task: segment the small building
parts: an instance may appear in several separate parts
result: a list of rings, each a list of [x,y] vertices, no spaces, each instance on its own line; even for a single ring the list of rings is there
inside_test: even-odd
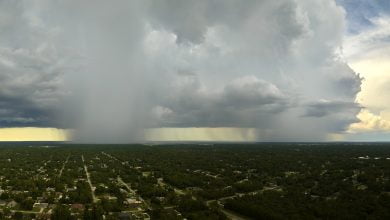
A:
[[[123,203],[129,207],[135,208],[136,207],[137,207],[143,203],[139,200],[134,198],[127,198]]]
[[[69,192],[76,191],[76,190],[75,186],[74,188],[66,188],[66,190],[64,191]]]
[[[34,203],[33,208],[36,208],[43,209],[47,208],[49,204],[47,203]]]
[[[0,206],[2,207],[6,206],[6,201],[2,200],[0,200]]]
[[[16,201],[12,200],[13,201],[8,202],[6,206],[10,208],[12,208],[16,207],[18,203]]]
[[[139,219],[146,220],[150,220],[150,215],[149,217],[148,213],[135,213],[132,215],[132,219]]]
[[[112,200],[115,201],[119,199],[115,196],[108,196],[108,200]]]
[[[79,211],[83,211],[84,209],[84,205],[82,204],[76,203],[71,205],[71,209]]]
[[[135,198],[128,198],[127,197],[126,202],[128,202],[128,204],[139,204],[143,203],[139,200]]]
[[[55,188],[49,187],[47,187],[46,190],[48,192],[55,192]]]

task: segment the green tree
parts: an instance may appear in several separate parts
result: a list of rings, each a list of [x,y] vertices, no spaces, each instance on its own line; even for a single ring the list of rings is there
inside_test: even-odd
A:
[[[51,217],[52,220],[73,220],[74,218],[72,217],[68,207],[65,207],[67,206],[61,204],[57,204],[56,208],[54,208],[53,213]]]

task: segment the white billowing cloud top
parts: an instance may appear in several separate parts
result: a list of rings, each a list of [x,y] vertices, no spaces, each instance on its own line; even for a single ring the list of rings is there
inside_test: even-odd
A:
[[[143,1],[65,0],[50,1],[46,0],[22,1],[2,0],[0,6],[0,127],[32,126],[47,127],[62,127],[75,129],[73,138],[78,141],[95,142],[125,142],[143,140],[143,130],[149,128],[230,128],[251,129],[251,140],[324,140],[331,134],[345,132],[351,123],[358,122],[356,115],[362,107],[355,102],[356,94],[360,91],[361,79],[340,56],[345,30],[345,11],[333,1],[309,0],[269,0],[259,1],[213,0],[186,1],[178,0]]]
[[[359,122],[351,124],[348,132],[355,133],[384,132],[383,136],[390,131],[390,103],[388,86],[390,82],[390,17],[386,15],[377,17],[370,19],[374,26],[370,28],[364,29],[361,33],[346,37],[344,44],[344,50],[345,56],[352,67],[364,77],[364,81],[361,92],[357,96],[357,101],[364,107],[358,115]]]

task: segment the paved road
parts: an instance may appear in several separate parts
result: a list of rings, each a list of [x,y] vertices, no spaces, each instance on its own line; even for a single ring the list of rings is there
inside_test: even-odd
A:
[[[120,176],[117,177],[118,182],[126,187],[131,193],[136,194],[136,193],[128,184],[124,182]]]
[[[93,201],[95,204],[98,200],[95,195],[93,188],[93,186],[90,179],[90,175],[88,171],[87,167],[85,163],[84,157],[82,154],[81,158],[82,156],[82,161],[84,165],[84,169],[86,174],[87,180],[90,186],[92,196],[93,200]]]
[[[119,183],[123,185],[132,193],[138,196],[140,199],[146,206],[149,210],[152,210],[152,207],[139,195],[126,183],[122,180],[122,178],[118,175],[117,179]],[[115,157],[109,154],[102,151],[101,153],[108,157],[117,161],[121,163],[122,163],[122,161]]]
[[[136,195],[138,194],[128,185],[128,184],[124,182],[120,176],[118,176],[117,179],[119,183],[123,185],[132,193]],[[142,197],[138,195],[139,199],[144,203],[149,210],[152,210],[152,208]]]
[[[242,216],[241,216],[238,214],[226,209],[222,208],[219,210],[225,214],[228,219],[233,220],[250,220],[252,219]]]
[[[120,176],[118,176],[118,182],[119,182],[125,186],[129,191],[135,193],[135,191],[131,189],[131,187],[122,180]],[[110,158],[122,163],[122,161],[115,157],[109,154],[102,151],[101,153],[105,155]],[[184,195],[186,194],[186,192],[177,188],[171,186],[177,194]],[[146,205],[148,209],[152,210],[152,207],[143,199],[139,196],[141,201],[143,201]],[[158,184],[161,186],[167,185],[162,179],[158,179]],[[175,209],[174,209],[177,213],[181,214],[180,212]],[[132,169],[134,169],[130,167],[130,166],[128,167]],[[172,208],[175,207],[176,206],[172,206]],[[171,207],[169,207],[167,208],[171,208]]]
[[[102,151],[101,153],[105,155],[110,158],[115,160],[121,162],[119,159],[113,156]]]
[[[179,195],[184,195],[189,194],[186,191],[179,189],[173,186],[168,184],[165,182],[164,182],[163,178],[158,178],[157,181],[158,179],[158,184],[162,187],[168,186],[172,188],[173,188],[174,192]]]
[[[241,197],[247,195],[255,195],[263,192],[265,190],[263,189],[261,190],[260,190],[244,193],[235,193],[234,195],[220,198],[216,200],[215,199],[213,200],[209,200],[205,203],[207,203],[208,206],[209,204],[210,203],[214,201],[224,201],[229,199],[233,199],[239,197]]]
[[[241,197],[245,195],[255,195],[264,191],[265,190],[259,190],[255,191],[246,193],[237,193],[231,196],[223,197],[216,200],[210,200],[206,201],[206,205],[209,206],[210,206],[211,203],[217,201],[220,205],[220,209],[229,219],[234,220],[247,220],[251,219],[251,218],[243,216],[230,210],[226,209],[224,209],[222,204],[221,203],[221,202],[229,199],[233,199],[237,197]]]
[[[41,207],[40,211],[34,211],[20,210],[11,210],[11,212],[19,212],[29,214],[38,214],[42,213],[44,209],[42,208]]]
[[[62,167],[59,173],[58,177],[60,178],[62,175],[64,169],[66,165],[67,164],[70,157],[70,153],[68,156],[69,157],[67,157],[65,162],[64,162]]]

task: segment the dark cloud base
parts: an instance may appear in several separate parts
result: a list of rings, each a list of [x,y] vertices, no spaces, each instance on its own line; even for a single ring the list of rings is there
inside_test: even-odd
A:
[[[102,0],[91,2],[86,0],[34,1],[22,1],[2,0],[0,4],[0,102],[0,127],[32,126],[74,128],[78,140],[99,142],[103,141],[124,142],[138,139],[143,129],[153,127],[253,127],[268,135],[266,139],[287,137],[296,140],[310,135],[319,139],[326,137],[329,133],[342,132],[351,123],[356,121],[356,114],[361,108],[353,101],[360,90],[361,78],[349,68],[339,55],[345,28],[344,10],[333,1],[309,0],[295,1],[249,0],[244,2],[235,0],[195,1],[167,0],[138,2],[121,0],[114,3]]]

